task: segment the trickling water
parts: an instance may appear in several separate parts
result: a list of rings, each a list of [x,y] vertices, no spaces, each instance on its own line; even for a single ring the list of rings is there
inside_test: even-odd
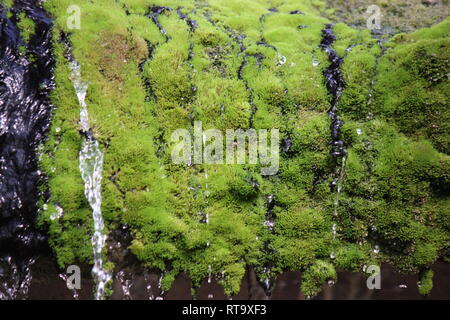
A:
[[[159,278],[158,283],[158,288],[160,292],[160,295],[155,298],[155,300],[163,300],[164,290],[162,290],[162,280],[164,276],[164,272]]]
[[[149,300],[154,300],[155,297],[154,296],[151,283],[150,277],[148,273],[146,271],[144,274],[144,279],[146,283],[146,290],[149,297]]]
[[[104,223],[101,211],[101,205],[102,201],[101,192],[101,186],[103,162],[103,154],[97,141],[90,130],[87,107],[85,100],[88,85],[81,78],[80,65],[73,59],[69,64],[72,71],[70,75],[74,87],[81,107],[80,112],[80,123],[84,138],[79,156],[79,166],[81,174],[85,187],[85,196],[91,206],[94,223],[94,233],[91,239],[93,250],[93,256],[94,264],[92,272],[96,285],[95,299],[99,300],[103,299],[106,285],[111,278],[111,274],[103,268],[103,260],[102,251],[105,245],[106,239],[106,235],[104,231]]]
[[[160,31],[164,36],[166,40],[166,43],[169,39],[169,38],[166,31],[160,23],[159,20],[159,16],[163,13],[167,11],[172,11],[172,8],[161,6],[154,6],[150,8],[150,12],[148,13],[148,17],[151,18]]]
[[[264,291],[267,297],[270,297],[272,293],[272,287],[274,283],[272,280],[273,276],[272,275],[272,264],[270,261],[265,263],[262,272],[261,280]],[[274,198],[273,195],[267,195],[267,203],[266,220],[264,221],[264,225],[270,233],[274,232],[275,223],[273,214],[272,212],[275,206]],[[270,242],[264,242],[264,252],[269,254],[274,250],[270,246]]]
[[[343,183],[347,151],[340,137],[340,131],[341,127],[344,123],[337,114],[337,109],[344,87],[344,82],[342,73],[340,69],[343,60],[332,47],[332,45],[336,39],[335,35],[333,33],[333,26],[328,23],[322,31],[323,38],[321,42],[320,47],[327,53],[330,63],[328,67],[324,72],[327,89],[332,96],[330,109],[328,111],[328,115],[331,120],[331,134],[332,146],[331,155],[336,159],[342,158],[341,165],[336,174],[337,178],[334,179],[330,186],[333,190],[337,186],[336,197],[334,203],[333,214],[334,218],[338,216],[339,198]],[[336,240],[337,234],[337,225],[335,222],[332,227],[333,240]],[[331,260],[335,258],[335,254],[333,251],[330,255]],[[348,47],[346,52],[350,51],[352,47]]]
[[[212,270],[211,265],[208,265],[208,282],[210,285],[212,278]]]
[[[126,279],[125,276],[125,272],[122,270],[118,272],[116,276],[117,279],[120,283],[123,293],[123,300],[132,300],[131,292],[131,288],[133,276],[131,273],[131,279]]]

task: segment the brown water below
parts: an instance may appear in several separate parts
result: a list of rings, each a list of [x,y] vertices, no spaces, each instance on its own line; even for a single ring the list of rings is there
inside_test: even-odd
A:
[[[359,300],[400,299],[439,299],[450,300],[450,263],[438,262],[433,265],[434,277],[434,286],[429,296],[425,297],[420,295],[417,288],[418,276],[398,273],[389,264],[382,264],[381,269],[381,290],[371,290],[366,287],[366,277],[363,273],[351,272],[338,272],[338,281],[331,287],[325,284],[321,293],[313,299],[322,300],[336,299],[343,300],[355,299]],[[73,299],[73,294],[66,286],[65,281],[60,278],[54,264],[47,259],[42,259],[33,266],[33,278],[29,290],[28,299],[39,300],[48,300],[59,299],[68,300]],[[115,277],[113,284],[113,292],[111,299],[123,299],[148,300],[151,294],[154,298],[160,296],[158,285],[159,274],[149,273],[146,281],[143,273],[136,273],[127,273],[131,284],[129,288],[130,296],[125,297],[120,281]],[[301,272],[283,272],[276,280],[270,299],[277,300],[302,300],[306,298],[300,293]],[[248,271],[243,279],[240,292],[230,298],[234,300],[263,300],[268,299],[263,289],[256,279],[254,272]],[[171,289],[166,293],[162,295],[165,300],[192,300],[191,287],[191,281],[186,274],[180,274],[176,279]],[[224,293],[223,289],[213,278],[210,284],[205,279],[197,292],[196,300],[219,299],[230,299]],[[84,300],[92,299],[93,281],[89,279],[89,272],[86,271],[81,283],[81,288],[78,292],[79,299]],[[151,290],[147,287],[151,284]]]

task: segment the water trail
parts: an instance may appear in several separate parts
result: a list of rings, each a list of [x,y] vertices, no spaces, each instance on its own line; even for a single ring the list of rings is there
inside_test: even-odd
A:
[[[144,274],[144,278],[146,285],[146,290],[149,297],[149,300],[153,300],[155,299],[152,288],[150,276],[148,272],[145,272]]]
[[[206,166],[204,166],[205,189],[205,197],[207,198],[209,197],[208,182],[208,172]],[[212,267],[210,263],[208,266],[208,276],[207,283],[211,285],[212,279]],[[205,222],[208,226],[209,222],[209,214],[207,211],[206,216],[206,220]],[[203,134],[203,145],[206,146],[206,136],[207,135]],[[209,247],[211,242],[209,238],[205,246]],[[211,293],[209,294],[208,295],[208,299],[212,299],[213,298],[213,294]]]
[[[122,270],[118,272],[116,276],[117,279],[120,283],[123,293],[123,300],[132,300],[131,292],[131,288],[133,279],[133,274],[130,274],[131,278],[132,279],[126,279],[125,271]]]
[[[167,11],[172,11],[173,9],[168,7],[160,6],[152,6],[149,10],[147,16],[153,21],[160,31],[164,36],[166,40],[166,43],[169,39],[169,36],[168,36],[166,31],[160,23],[159,20],[159,16],[163,13]]]
[[[343,60],[331,46],[335,42],[336,38],[333,32],[333,25],[327,24],[322,31],[323,38],[319,47],[327,53],[330,63],[324,72],[325,81],[328,90],[331,95],[331,106],[328,111],[328,115],[331,120],[331,134],[332,146],[331,155],[337,162],[341,161],[341,166],[337,168],[334,180],[331,182],[330,186],[332,190],[336,189],[336,197],[334,202],[333,215],[336,220],[338,215],[339,197],[341,191],[344,178],[347,151],[343,141],[340,136],[340,131],[341,127],[344,123],[337,114],[338,110],[337,108],[344,88],[344,82],[342,73],[340,69]],[[336,239],[337,235],[338,227],[336,223],[333,223],[332,227],[333,239]],[[335,254],[331,251],[330,256],[331,260],[335,258]]]
[[[79,156],[79,166],[81,174],[85,187],[85,196],[91,206],[94,224],[94,233],[91,239],[93,250],[93,255],[94,265],[92,271],[93,276],[96,283],[95,299],[99,300],[104,298],[105,287],[111,278],[111,274],[103,268],[103,260],[102,251],[105,245],[106,237],[104,223],[101,211],[102,196],[101,195],[101,187],[103,160],[103,155],[98,142],[93,135],[90,129],[87,106],[85,100],[88,84],[82,81],[81,75],[80,66],[73,58],[69,63],[71,71],[70,77],[72,82],[81,107],[80,112],[80,122],[81,128],[84,138]]]
[[[273,278],[272,270],[273,266],[271,261],[267,261],[263,267],[262,273],[263,275],[260,280],[262,284],[266,297],[270,298],[272,294],[273,286],[275,282]],[[269,233],[273,234],[275,225],[275,218],[273,212],[274,206],[275,208],[275,203],[273,195],[267,195],[267,203],[266,220],[264,221],[264,225],[267,229]],[[274,253],[271,247],[270,241],[265,241],[263,245],[263,252],[269,255]]]
[[[38,167],[38,146],[46,140],[50,124],[52,106],[49,100],[49,94],[54,87],[53,71],[55,63],[52,53],[52,22],[37,0],[15,1],[13,7],[8,10],[0,2],[0,299],[21,299],[26,298],[31,277],[30,268],[39,254],[45,247],[45,236],[34,227],[38,208],[37,202],[40,197],[48,198],[48,195],[39,191],[38,186],[45,181]],[[20,31],[17,25],[19,20],[18,15],[22,12],[35,23],[35,30],[27,43],[20,35]]]

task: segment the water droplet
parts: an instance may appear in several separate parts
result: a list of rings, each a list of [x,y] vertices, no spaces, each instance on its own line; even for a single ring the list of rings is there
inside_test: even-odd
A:
[[[278,54],[278,62],[280,65],[284,65],[285,64],[287,59],[286,58],[286,57],[280,54]]]
[[[357,128],[356,131],[358,135],[361,135],[362,134],[362,130],[359,128]]]
[[[375,245],[373,251],[376,255],[377,254],[380,252],[380,247],[377,245]]]

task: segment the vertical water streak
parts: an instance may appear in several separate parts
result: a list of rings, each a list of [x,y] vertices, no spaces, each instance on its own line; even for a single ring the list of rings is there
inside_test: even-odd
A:
[[[332,190],[336,189],[336,196],[334,201],[333,216],[335,220],[338,216],[339,196],[341,191],[344,178],[347,151],[344,144],[343,140],[341,140],[341,128],[344,123],[339,117],[337,108],[345,85],[342,73],[340,69],[343,60],[332,47],[333,43],[336,41],[336,37],[333,33],[333,25],[327,24],[322,31],[322,40],[319,47],[324,50],[328,56],[330,64],[324,71],[324,75],[327,89],[331,95],[331,105],[328,111],[328,115],[331,121],[330,127],[332,144],[331,155],[337,162],[341,161],[341,166],[337,168],[334,180],[331,183]],[[337,224],[333,223],[332,228],[333,240],[336,240],[338,228]],[[331,260],[335,258],[335,254],[331,251],[330,256]],[[352,50],[349,46],[348,50]]]
[[[80,65],[74,60],[69,62],[71,70],[70,78],[74,87],[81,107],[80,112],[80,122],[81,128],[84,138],[79,156],[79,166],[85,189],[85,196],[91,206],[94,225],[94,233],[91,239],[93,250],[93,255],[94,265],[92,271],[93,276],[96,283],[95,300],[103,299],[106,285],[111,278],[111,274],[103,268],[103,260],[102,251],[105,245],[106,239],[106,235],[104,231],[104,223],[101,211],[102,196],[101,195],[101,186],[103,163],[103,154],[97,141],[90,130],[87,106],[85,100],[88,84],[82,81],[81,76]]]

